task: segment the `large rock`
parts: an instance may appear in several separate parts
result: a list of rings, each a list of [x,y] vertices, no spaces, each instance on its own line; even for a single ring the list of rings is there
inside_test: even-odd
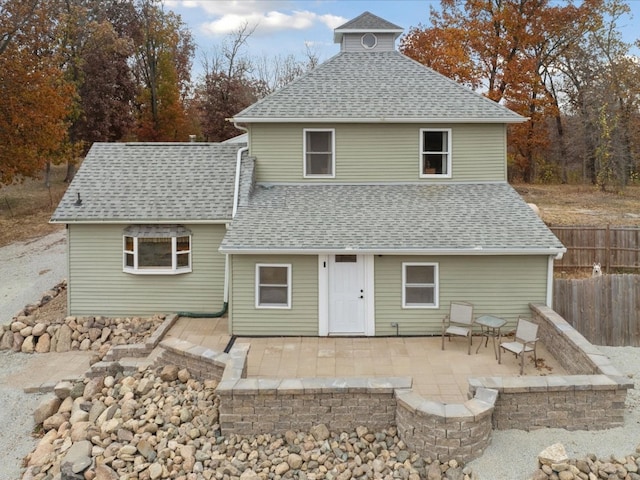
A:
[[[9,330],[4,331],[0,336],[0,350],[8,350],[12,348],[13,344],[13,334],[14,333]]]
[[[33,328],[31,333],[33,336],[38,337],[42,336],[46,331],[49,324],[42,322],[39,323],[36,323]]]
[[[45,333],[38,337],[37,343],[35,347],[35,353],[49,353],[51,346],[51,339],[49,333]]]
[[[61,399],[55,396],[46,396],[40,403],[34,412],[34,421],[36,425],[42,424],[46,419],[50,417],[57,412],[59,408],[61,403]]]
[[[330,436],[330,432],[326,425],[322,424],[320,424],[312,427],[310,433],[312,434],[316,441],[323,441],[329,438]]]
[[[29,460],[29,466],[36,466],[40,467],[50,462],[55,456],[55,450],[52,444],[45,441],[41,441],[36,448],[30,455]]]
[[[69,381],[59,381],[54,388],[54,392],[57,397],[63,400],[70,396],[70,393],[73,388],[74,384]]]
[[[13,343],[12,350],[16,352],[20,352],[21,350],[22,344],[24,341],[24,337],[18,332],[14,332],[13,337]]]
[[[546,448],[538,455],[538,459],[541,465],[552,465],[564,463],[568,461],[568,457],[564,446],[560,443],[556,443]]]
[[[95,476],[94,480],[118,480],[119,476],[116,472],[107,465],[101,464],[96,467],[95,472]]]
[[[69,418],[68,414],[62,413],[56,413],[44,420],[42,424],[45,431],[58,430],[62,424],[66,422]]]
[[[61,463],[62,467],[66,465],[70,465],[70,469],[72,473],[77,474],[82,472],[88,468],[92,463],[91,455],[92,443],[87,440],[82,440],[84,441],[75,442],[67,451]]]
[[[35,348],[35,340],[33,336],[29,335],[24,340],[21,347],[21,352],[24,353],[33,353]]]
[[[160,374],[161,380],[165,382],[170,382],[175,381],[178,377],[179,367],[175,365],[166,365],[162,370]]]
[[[63,324],[60,328],[57,333],[56,352],[65,352],[71,350],[72,339],[71,338],[73,332],[67,324]]]

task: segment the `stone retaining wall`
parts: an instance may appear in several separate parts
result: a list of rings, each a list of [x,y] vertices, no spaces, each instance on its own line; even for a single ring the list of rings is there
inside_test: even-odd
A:
[[[568,430],[597,430],[619,427],[624,423],[624,413],[627,390],[633,388],[633,383],[619,372],[602,353],[553,310],[547,306],[530,305],[534,322],[538,324],[540,340],[570,375],[533,377],[489,377],[469,378],[470,391],[473,395],[479,388],[489,388],[499,392],[493,416],[493,427],[499,430],[508,429],[533,430],[541,428],[564,428]]]
[[[332,431],[348,431],[363,425],[375,431],[395,425],[396,408],[395,389],[410,389],[411,379],[407,377],[391,378],[353,378],[342,378],[266,379],[256,378],[223,381],[218,387],[217,392],[220,397],[220,426],[223,434],[236,433],[240,434],[283,433],[288,430],[309,431],[313,426],[324,424]]]
[[[222,353],[193,344],[189,342],[175,338],[171,338],[161,342],[162,352],[155,361],[155,366],[174,365],[188,369],[193,376],[201,380],[214,380],[221,381],[226,378],[238,378],[246,376],[246,360],[249,348],[248,344],[236,344],[229,353]]]
[[[412,391],[396,391],[397,403],[396,421],[400,437],[413,450],[426,457],[443,460],[453,459],[464,462],[480,457],[489,444],[492,430],[492,415],[497,395],[497,391],[479,388],[474,398],[462,404],[447,404],[427,400]]]
[[[412,378],[406,377],[376,378],[321,378],[285,379],[246,378],[246,360],[250,345],[237,342],[229,353],[220,353],[177,339],[169,339],[160,343],[163,352],[156,361],[157,365],[172,364],[188,368],[194,377],[220,380],[216,393],[220,396],[219,419],[222,434],[252,435],[292,431],[309,431],[312,427],[323,424],[334,432],[347,431],[363,426],[375,431],[397,426],[400,437],[410,449],[426,457],[445,462],[453,459],[465,462],[480,456],[490,442],[492,412],[497,393],[481,388],[477,390],[475,398],[460,405],[447,405],[426,400],[411,391]]]

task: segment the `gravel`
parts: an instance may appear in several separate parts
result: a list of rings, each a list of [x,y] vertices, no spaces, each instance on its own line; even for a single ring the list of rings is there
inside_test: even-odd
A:
[[[608,458],[613,454],[622,456],[632,454],[636,455],[636,448],[640,443],[640,348],[632,347],[597,347],[608,356],[621,373],[633,379],[636,388],[628,391],[624,427],[601,431],[568,431],[560,429],[548,429],[525,432],[517,430],[493,431],[491,444],[482,457],[468,464],[481,480],[509,480],[528,479],[537,467],[537,457],[540,452],[550,445],[557,443],[563,443],[569,458],[582,458],[591,452],[600,458]]]
[[[23,242],[17,242],[0,248],[0,277],[2,281],[0,285],[0,325],[8,324],[16,313],[26,305],[39,300],[42,293],[58,283],[67,276],[66,249],[66,230],[61,230],[36,239]]]
[[[6,384],[6,378],[10,375],[22,371],[30,357],[26,354],[21,354],[3,351],[0,355],[0,423],[2,427],[0,435],[0,478],[8,480],[18,480],[20,476],[22,460],[27,454],[35,448],[38,440],[31,435],[34,427],[33,413],[42,399],[42,394],[26,394],[19,388],[14,388]]]

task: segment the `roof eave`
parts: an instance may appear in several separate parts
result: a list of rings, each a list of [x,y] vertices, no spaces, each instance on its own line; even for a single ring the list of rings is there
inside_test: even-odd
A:
[[[310,123],[314,122],[319,123],[462,123],[522,123],[530,120],[526,117],[511,117],[506,117],[488,118],[484,117],[458,118],[434,117],[403,117],[399,118],[393,117],[352,118],[338,117],[234,117],[232,120],[237,123]]]
[[[315,255],[344,254],[389,255],[426,255],[449,256],[484,256],[507,255],[511,256],[522,255],[536,255],[555,256],[566,253],[566,248],[562,247],[536,248],[486,248],[480,247],[452,249],[406,248],[351,248],[347,247],[340,249],[335,248],[319,249],[287,248],[254,248],[228,247],[220,246],[219,251],[225,254],[250,254],[254,255],[267,254]]]
[[[50,219],[49,224],[99,224],[103,225],[108,224],[124,224],[128,225],[133,224],[174,224],[178,223],[197,224],[227,224],[231,222],[231,218],[213,219],[208,219],[204,220],[200,219],[176,218],[141,219],[132,218],[126,219],[80,219],[62,218]]]
[[[354,29],[348,28],[346,29],[338,29],[334,30],[334,43],[342,43],[342,38],[344,34],[348,34],[353,33],[355,34],[360,33],[364,34],[367,33],[373,33],[377,34],[384,33],[394,33],[394,39],[397,39],[405,31],[401,28],[395,29],[385,29],[363,28],[358,28]]]

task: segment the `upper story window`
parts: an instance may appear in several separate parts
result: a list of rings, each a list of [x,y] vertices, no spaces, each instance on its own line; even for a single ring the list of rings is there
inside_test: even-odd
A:
[[[373,49],[377,44],[377,36],[372,33],[365,33],[361,38],[361,43],[365,49]]]
[[[175,274],[191,272],[191,231],[181,226],[137,225],[126,228],[123,237],[123,271],[128,273],[141,274]]]
[[[331,178],[335,177],[335,129],[304,129],[304,177],[326,177]]]
[[[423,178],[440,177],[451,177],[451,129],[420,129],[420,149],[421,153],[420,166],[420,176]]]

